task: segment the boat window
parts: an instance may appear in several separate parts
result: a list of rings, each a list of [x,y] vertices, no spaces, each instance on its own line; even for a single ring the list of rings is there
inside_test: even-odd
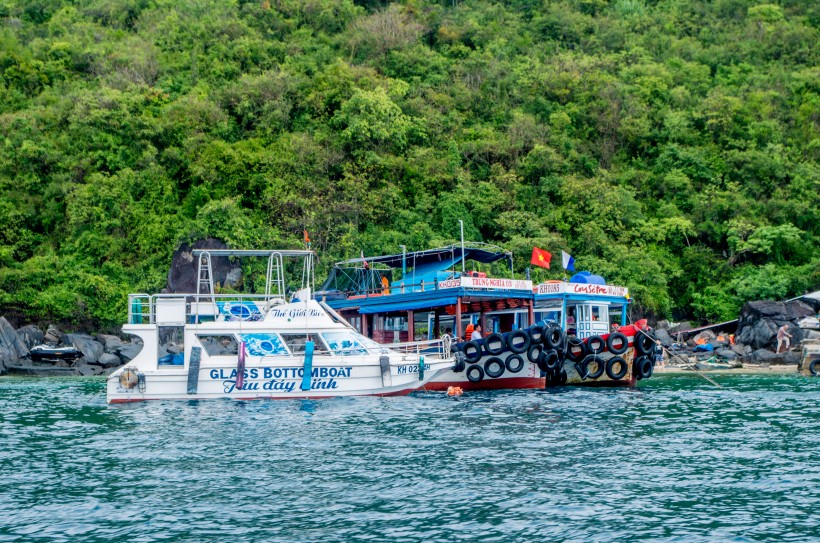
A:
[[[323,338],[325,339],[330,350],[335,354],[346,356],[367,354],[369,345],[366,343],[375,343],[358,334],[346,331],[328,332],[322,334]]]
[[[258,333],[256,334],[244,334],[240,335],[240,339],[246,344],[247,353],[252,356],[287,356],[290,354],[284,343],[277,333]]]
[[[329,354],[326,349],[318,334],[314,333],[302,334],[281,334],[282,337],[287,347],[293,355],[302,355],[305,351],[305,345],[307,341],[312,341],[314,344],[314,353],[318,355],[321,354]]]
[[[209,356],[238,356],[238,343],[233,335],[196,335],[198,339]]]
[[[184,366],[184,326],[157,326],[158,336],[158,366]]]

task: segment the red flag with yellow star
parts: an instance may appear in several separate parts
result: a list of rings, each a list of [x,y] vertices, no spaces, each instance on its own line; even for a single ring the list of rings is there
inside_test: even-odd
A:
[[[549,269],[550,267],[551,254],[547,251],[534,247],[533,250],[531,260],[531,264]]]

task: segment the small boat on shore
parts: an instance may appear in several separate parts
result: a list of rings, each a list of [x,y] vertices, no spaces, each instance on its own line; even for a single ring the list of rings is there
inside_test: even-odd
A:
[[[420,388],[453,366],[455,358],[442,340],[413,343],[396,348],[380,345],[361,335],[327,305],[312,298],[313,276],[313,253],[309,251],[259,251],[214,250],[193,252],[198,264],[197,294],[134,294],[129,297],[129,316],[123,332],[141,337],[145,347],[130,363],[111,374],[107,382],[107,397],[109,404],[150,400],[227,398],[240,400],[255,399],[321,398],[357,395],[403,395]],[[262,257],[267,259],[267,275],[264,294],[214,294],[211,257]],[[303,266],[301,288],[286,302],[285,258],[300,259]]]
[[[30,348],[30,354],[32,361],[55,361],[59,360],[71,362],[83,357],[83,353],[74,347],[69,346],[63,347],[56,347],[48,345],[38,345]]]

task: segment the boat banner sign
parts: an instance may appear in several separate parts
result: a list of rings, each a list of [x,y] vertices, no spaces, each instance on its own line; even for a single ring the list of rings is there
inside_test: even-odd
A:
[[[443,289],[463,287],[468,288],[491,289],[518,290],[532,290],[532,281],[526,280],[507,279],[499,278],[465,277],[441,281],[438,285],[439,289]]]
[[[560,282],[555,282],[551,283],[543,283],[538,285],[535,293],[539,295],[560,294],[580,294],[619,297],[628,297],[628,288],[614,285],[603,285]]]

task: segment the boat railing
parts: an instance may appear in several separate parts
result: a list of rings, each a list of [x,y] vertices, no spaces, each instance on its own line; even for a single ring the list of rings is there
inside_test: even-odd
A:
[[[393,351],[404,354],[425,355],[439,357],[443,358],[449,356],[450,348],[450,342],[446,339],[429,340],[409,342],[385,344],[384,346]]]
[[[263,294],[197,294],[183,293],[151,295],[141,293],[128,295],[128,324],[196,324],[217,321],[254,321],[263,320],[270,308],[286,303],[284,299]]]

